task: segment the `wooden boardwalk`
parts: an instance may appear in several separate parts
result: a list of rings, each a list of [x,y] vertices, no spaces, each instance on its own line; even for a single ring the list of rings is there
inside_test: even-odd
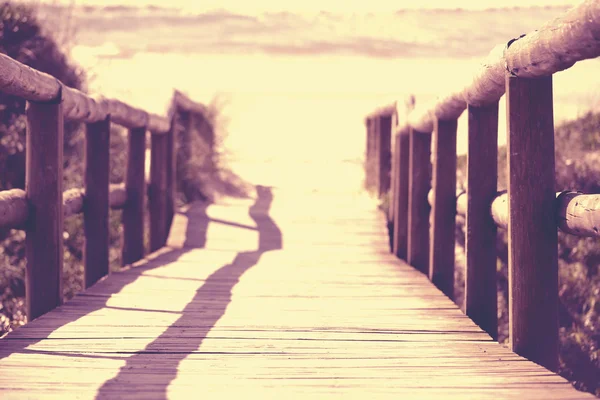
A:
[[[147,399],[178,398],[348,398],[573,399],[594,397],[574,390],[568,382],[492,341],[423,275],[389,254],[383,218],[369,199],[345,194],[305,194],[259,188],[256,200],[237,200],[209,206],[194,204],[176,216],[168,247],[125,271],[114,274],[62,306],[0,340],[0,399],[134,398]]]

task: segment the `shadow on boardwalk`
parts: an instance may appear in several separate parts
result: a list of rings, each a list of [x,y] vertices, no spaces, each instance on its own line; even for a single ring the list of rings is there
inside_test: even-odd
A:
[[[231,300],[233,288],[245,272],[257,264],[264,252],[281,249],[282,245],[281,231],[270,217],[269,212],[273,197],[270,189],[258,186],[257,191],[258,196],[256,202],[249,210],[250,217],[255,221],[259,236],[258,250],[238,253],[232,263],[223,266],[210,275],[184,309],[180,318],[144,349],[128,358],[125,364],[114,378],[104,383],[98,392],[97,398],[114,398],[129,388],[139,386],[152,387],[154,394],[153,398],[166,398],[168,385],[176,378],[179,365],[189,354],[198,350],[206,336],[224,314]],[[204,209],[202,213],[195,212],[186,232],[186,247],[203,247],[206,242],[206,227],[209,221]]]

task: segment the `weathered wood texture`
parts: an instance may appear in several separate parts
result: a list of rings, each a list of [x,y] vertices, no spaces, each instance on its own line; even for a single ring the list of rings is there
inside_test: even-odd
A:
[[[90,287],[109,272],[109,217],[110,195],[109,187],[110,159],[110,116],[103,121],[87,124],[86,129],[85,172],[84,178],[85,186],[84,225],[85,233],[84,258],[85,267],[84,272],[85,288]]]
[[[391,169],[391,143],[392,121],[392,116],[380,116],[379,121],[378,158],[378,193],[380,198],[388,194],[390,189]]]
[[[63,217],[66,218],[82,213],[84,209],[85,195],[85,190],[77,188],[73,188],[63,192]]]
[[[106,119],[110,112],[108,103],[103,99],[94,99],[76,89],[70,88],[66,86],[62,85],[63,112],[66,119],[75,121],[91,123],[101,121]]]
[[[26,191],[30,209],[30,217],[26,227],[26,299],[29,320],[33,320],[62,303],[63,237],[63,203],[62,199],[63,173],[63,142],[64,130],[61,103],[40,103],[28,102],[27,107],[26,164]]]
[[[372,143],[373,147],[372,152],[372,161],[373,187],[373,193],[375,196],[379,196],[380,180],[381,174],[380,176],[381,171],[380,167],[381,163],[381,118],[374,118],[372,124],[373,122],[372,131]]]
[[[176,195],[177,189],[176,185],[177,181],[177,149],[175,129],[175,119],[173,115],[171,122],[171,127],[167,135],[167,163],[166,161],[167,174],[167,230],[170,230],[175,213],[176,201]]]
[[[31,101],[45,102],[54,100],[61,96],[63,103],[63,110],[65,118],[75,121],[90,123],[102,121],[110,114],[114,122],[128,128],[146,127],[151,131],[159,134],[168,132],[170,122],[167,118],[151,114],[114,99],[95,99],[77,90],[63,85],[60,81],[49,75],[35,70],[5,55],[0,54],[0,91]],[[199,110],[203,106],[188,99],[187,105],[192,104]]]
[[[496,240],[497,228],[491,214],[491,205],[497,193],[497,165],[498,153],[497,149],[498,127],[498,102],[492,105],[480,107],[468,106],[468,118],[467,190],[466,231],[465,256],[466,260],[465,289],[465,313],[496,340],[498,330],[497,310],[496,265]]]
[[[554,371],[558,369],[558,267],[555,201],[554,137],[552,91],[552,77],[533,79],[507,77],[508,146],[509,206],[509,331],[511,347],[514,351]]]
[[[146,142],[146,128],[129,129],[128,142],[128,151],[126,181],[127,202],[122,214],[123,224],[123,253],[122,262],[124,266],[135,262],[144,257],[144,212],[146,192],[145,187],[145,164]]]
[[[373,121],[371,118],[367,118],[365,122],[366,130],[366,147],[364,169],[365,167],[365,189],[369,192],[373,191],[374,177],[373,169],[374,163],[374,153],[373,155],[374,147]]]
[[[423,133],[427,133],[431,134],[433,132],[434,124],[433,120],[435,115],[433,111],[426,105],[420,104],[414,108],[414,110],[410,112],[407,118],[408,123],[408,127],[412,129]]]
[[[127,192],[125,184],[121,183],[122,184],[110,184],[109,189],[109,204],[111,209],[117,210],[125,208],[127,201]]]
[[[396,130],[398,123],[398,116],[395,112],[391,117],[391,167],[390,182],[389,197],[387,213],[388,219],[391,229],[390,228],[391,242],[391,250],[393,253],[393,240],[394,228],[393,230],[395,208],[397,193],[397,189],[398,159],[396,151],[398,135],[396,134]]]
[[[154,135],[164,135],[169,133],[171,124],[169,119],[155,114],[148,113],[148,130]]]
[[[557,194],[557,218],[560,229],[564,232],[579,236],[600,237],[600,195],[586,195],[574,192],[565,192]]]
[[[556,212],[556,218],[560,230],[566,233],[582,237],[600,237],[600,195],[594,194],[589,195],[576,192],[567,191],[555,193],[557,197]],[[496,225],[501,228],[508,229],[508,221],[509,217],[508,208],[508,195],[505,191],[497,194],[492,203],[491,208],[491,215]],[[460,193],[457,198],[457,213],[460,215],[466,215],[467,202],[466,193]]]
[[[107,101],[110,112],[112,122],[126,127],[130,129],[145,128],[148,124],[148,115],[145,111],[138,109],[118,100],[110,99],[105,101]]]
[[[431,281],[450,298],[454,298],[454,274],[455,240],[456,196],[456,165],[457,161],[456,150],[457,120],[446,121],[436,119],[434,135],[434,145],[432,189],[434,196],[434,200],[431,211],[431,218],[432,222],[429,255],[429,276]]]
[[[168,162],[167,151],[169,150],[168,143],[169,138],[165,135],[153,135],[151,139],[151,176],[148,194],[149,198],[150,224],[150,250],[155,251],[163,247],[166,242],[168,231],[168,198],[167,186],[168,172]]]
[[[600,7],[600,3],[596,0],[587,0],[572,9],[561,17],[530,33],[510,42],[505,54],[507,68],[511,75],[526,78],[548,76],[571,67],[578,61],[593,58],[600,56]]]
[[[391,116],[397,113],[397,104],[398,103],[394,102],[393,103],[387,104],[383,106],[376,109],[369,114],[368,114],[366,118],[374,118],[384,116]]]
[[[12,190],[0,191],[0,226],[2,229],[17,228],[23,229],[28,218],[29,214],[29,203],[28,203],[25,191],[20,189],[10,189]]]
[[[258,202],[231,200],[208,208],[198,203],[176,215],[169,242],[171,246],[124,271],[115,273],[56,310],[9,334],[0,345],[0,395],[1,399],[92,398],[188,398],[192,392],[207,398],[323,398],[382,399],[415,398],[496,399],[594,399],[591,395],[577,392],[568,382],[499,345],[461,313],[457,306],[428,282],[427,278],[389,253],[383,217],[376,209],[350,193],[300,195],[282,190],[274,193],[272,204],[265,193]]]
[[[549,76],[556,72],[569,68],[578,61],[600,56],[600,3],[596,0],[587,0],[555,20],[528,34],[509,42],[500,44],[493,49],[470,80],[461,88],[445,95],[439,96],[437,100],[429,106],[423,106],[414,110],[409,116],[407,125],[419,131],[428,132],[432,130],[434,118],[447,119],[455,119],[463,112],[467,105],[482,106],[493,104],[499,100],[505,92],[504,80],[507,68],[512,76],[531,77]]]
[[[410,141],[410,135],[398,134],[396,138],[397,181],[396,186],[394,220],[393,247],[393,253],[401,259],[406,260],[407,256],[408,234],[408,219],[409,187],[409,173]]]
[[[410,137],[409,176],[408,227],[407,256],[407,262],[422,272],[428,275],[429,269],[428,265],[429,257],[429,216],[430,208],[427,198],[431,185],[430,179],[431,173],[431,165],[430,161],[431,151],[431,134],[417,131],[411,129]]]
[[[27,197],[26,192],[20,189],[13,189],[5,191],[0,191],[0,228],[5,229],[24,229],[30,216],[29,204]],[[87,203],[85,190],[76,188],[63,192],[63,214],[65,218],[84,212],[86,201]],[[109,190],[109,204],[112,209],[124,209],[127,199],[127,194],[124,184],[111,184]]]
[[[0,54],[0,90],[4,93],[20,97],[27,100],[40,102],[53,101],[59,98],[61,91],[61,84],[53,77],[24,65],[4,54]]]

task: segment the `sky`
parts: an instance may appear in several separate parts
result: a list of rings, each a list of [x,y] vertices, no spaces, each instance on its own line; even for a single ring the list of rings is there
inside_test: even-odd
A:
[[[162,0],[32,0],[44,3],[74,3],[80,5],[98,5],[111,6],[118,5],[141,6],[149,5],[174,7],[196,12],[219,9],[248,14],[253,14],[265,12],[287,11],[292,12],[317,12],[321,11],[358,13],[375,12],[390,12],[402,9],[429,8],[449,8],[478,9],[510,7],[547,6],[576,5],[582,1],[578,0],[429,0],[409,1],[398,0],[394,1],[386,0],[290,0],[285,1],[281,0],[205,0],[201,1],[193,0],[170,0],[166,2]]]

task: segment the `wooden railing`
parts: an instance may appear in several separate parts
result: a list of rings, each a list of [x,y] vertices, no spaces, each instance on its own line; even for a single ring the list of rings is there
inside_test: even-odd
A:
[[[26,230],[26,295],[28,319],[32,320],[62,304],[63,234],[63,218],[83,212],[85,236],[84,253],[84,279],[86,289],[109,273],[109,208],[122,209],[123,237],[122,261],[124,265],[133,263],[144,257],[144,222],[145,198],[148,193],[150,221],[150,251],[157,250],[165,244],[174,212],[176,184],[176,117],[181,114],[205,113],[204,105],[193,102],[181,93],[175,92],[169,118],[161,117],[113,99],[95,99],[81,92],[65,86],[55,78],[30,68],[0,53],[0,91],[27,100],[26,167],[26,186],[24,191],[17,189],[0,192],[0,228]],[[86,123],[84,188],[63,192],[63,127],[65,119]],[[119,185],[109,185],[109,151],[111,122],[128,129],[128,149],[126,181]],[[151,167],[148,192],[145,174],[146,133],[151,132]],[[191,126],[183,126],[189,131]]]
[[[405,124],[390,126],[387,121],[399,119],[396,105],[383,107],[366,117],[367,135],[366,186],[380,195],[387,193],[390,168],[391,146],[389,142],[392,132],[396,132],[391,173],[392,185],[389,215],[393,225],[393,252],[429,276],[432,282],[451,298],[454,290],[455,220],[456,212],[466,216],[466,239],[465,304],[466,314],[493,337],[497,338],[496,238],[497,226],[509,229],[509,331],[511,349],[555,372],[558,367],[558,275],[557,228],[574,235],[600,237],[600,196],[566,192],[555,194],[555,182],[552,74],[570,67],[577,61],[600,56],[600,2],[587,0],[558,19],[533,32],[495,48],[471,82],[459,91],[440,98],[430,106],[418,107],[407,116]],[[507,92],[508,193],[497,193],[497,169],[498,101]],[[466,108],[468,116],[467,193],[456,194],[456,143],[457,119]]]

